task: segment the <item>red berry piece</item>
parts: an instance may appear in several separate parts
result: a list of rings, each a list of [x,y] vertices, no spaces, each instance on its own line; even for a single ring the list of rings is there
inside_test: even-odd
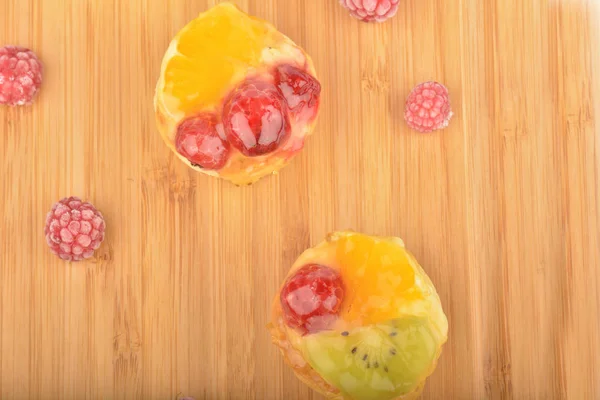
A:
[[[450,104],[448,91],[446,87],[439,83],[435,82],[425,82],[415,87],[410,94],[407,100],[404,114],[405,120],[410,127],[422,133],[430,132],[447,127],[453,115]]]
[[[316,79],[306,72],[289,65],[283,65],[276,68],[275,73],[275,81],[277,86],[285,98],[291,114],[299,120],[309,122],[313,120],[317,114],[319,105],[321,86]]]
[[[354,17],[365,22],[382,22],[394,16],[398,10],[399,0],[340,0],[340,4],[349,10],[350,14]]]
[[[61,200],[52,207],[46,218],[45,231],[46,240],[52,252],[64,260],[71,261],[80,261],[92,257],[94,251],[98,249],[104,238],[105,230],[105,223],[102,215],[91,203],[83,202],[78,197],[69,197]]]
[[[225,133],[228,141],[243,154],[247,156],[258,156],[272,152],[287,140],[291,131],[287,107],[283,98],[274,85],[260,81],[247,81],[235,90],[225,103],[223,114],[223,121]]]
[[[189,160],[193,164],[202,168],[214,170],[222,168],[226,163],[228,159],[230,151],[230,145],[218,135],[216,118],[209,114],[202,114],[185,120],[178,126],[175,142],[176,148],[178,152]]]
[[[344,289],[342,279],[338,272],[328,267],[316,264],[309,264],[301,268],[291,277],[287,280],[280,294],[280,300],[285,320],[290,327],[298,328],[304,333],[312,333],[328,329],[336,321],[344,296]]]
[[[26,105],[31,104],[42,83],[42,72],[43,68],[41,63],[35,54],[30,50],[25,48],[13,46],[0,47],[0,103],[11,106]]]

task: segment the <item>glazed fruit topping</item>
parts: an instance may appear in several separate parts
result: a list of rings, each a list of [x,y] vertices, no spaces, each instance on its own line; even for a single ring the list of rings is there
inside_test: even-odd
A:
[[[329,331],[307,337],[304,342],[309,363],[326,381],[336,386],[344,395],[343,399],[378,400],[391,400],[398,399],[415,390],[431,368],[440,344],[427,317],[404,316],[377,324],[360,327],[346,331]]]
[[[225,104],[223,114],[223,122],[227,140],[242,153],[247,156],[258,156],[272,152],[287,140],[291,131],[287,107],[283,98],[274,85],[262,81],[250,80],[245,82],[232,93]]]
[[[320,83],[313,77],[306,72],[289,65],[281,65],[276,68],[275,73],[275,81],[277,86],[285,98],[291,114],[300,121],[310,122],[314,119],[318,111],[321,88]]]
[[[201,114],[185,120],[179,125],[175,141],[176,148],[178,152],[189,160],[193,164],[202,168],[215,170],[223,167],[226,163],[229,156],[230,148],[229,144],[219,136],[217,129],[217,122],[215,117],[210,114]]]
[[[415,286],[416,277],[408,255],[404,248],[397,243],[360,234],[349,236],[341,238],[337,243],[336,260],[342,267],[341,274],[346,285],[347,292],[353,301],[347,303],[340,314],[341,318],[354,324],[364,325],[382,322],[395,317],[400,304],[404,304],[421,297],[420,293]]]
[[[297,328],[304,333],[313,333],[329,329],[338,317],[345,292],[341,276],[337,271],[325,266],[314,264],[308,264],[299,269],[296,273],[287,280],[281,292],[280,299],[285,321],[289,327]]]

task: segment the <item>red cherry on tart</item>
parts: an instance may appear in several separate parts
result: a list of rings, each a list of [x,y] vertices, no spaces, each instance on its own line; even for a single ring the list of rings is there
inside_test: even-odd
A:
[[[341,306],[344,295],[344,290],[340,274],[336,270],[317,264],[310,264],[303,267],[287,280],[281,292],[280,298],[284,317],[287,324],[292,327],[297,328],[307,333],[312,333],[328,329],[335,321]]]
[[[290,65],[281,65],[276,68],[274,73],[276,84],[286,100],[291,113],[298,120],[310,122],[316,117],[318,111],[321,88],[320,83],[308,73]]]
[[[218,169],[223,167],[227,161],[230,151],[229,143],[222,139],[217,132],[217,126],[216,118],[212,115],[206,114],[202,114],[183,121],[178,128],[175,140],[176,147],[178,152],[189,160],[193,164],[206,169]]]
[[[288,116],[287,107],[283,98],[276,87],[266,82],[258,80],[245,82],[233,92],[225,105],[223,113],[223,120],[226,137],[233,146],[246,156],[259,156],[275,151],[289,136],[291,128]]]

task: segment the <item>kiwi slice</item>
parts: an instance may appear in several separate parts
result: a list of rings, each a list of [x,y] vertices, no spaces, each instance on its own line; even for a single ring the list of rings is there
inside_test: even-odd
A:
[[[342,332],[324,332],[307,336],[304,343],[306,357],[309,363],[326,381],[339,389],[348,399],[359,400],[390,400],[414,391],[430,372],[438,352],[439,346],[426,318],[412,316]]]

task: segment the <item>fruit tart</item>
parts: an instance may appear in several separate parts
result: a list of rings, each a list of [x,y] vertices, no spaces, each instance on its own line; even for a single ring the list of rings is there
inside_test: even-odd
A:
[[[250,184],[269,174],[278,172],[303,148],[305,140],[313,131],[319,108],[321,88],[311,59],[306,52],[268,22],[248,15],[232,4],[226,2],[216,5],[187,24],[172,40],[164,56],[154,98],[154,105],[158,129],[167,146],[187,165],[200,172],[225,179],[237,185]]]
[[[448,323],[434,286],[416,260],[405,248],[401,239],[392,237],[378,237],[352,232],[334,232],[324,242],[303,252],[293,265],[273,302],[272,317],[269,327],[273,340],[300,380],[330,399],[363,400],[398,400],[415,399],[420,395],[426,379],[434,370],[447,337]]]

